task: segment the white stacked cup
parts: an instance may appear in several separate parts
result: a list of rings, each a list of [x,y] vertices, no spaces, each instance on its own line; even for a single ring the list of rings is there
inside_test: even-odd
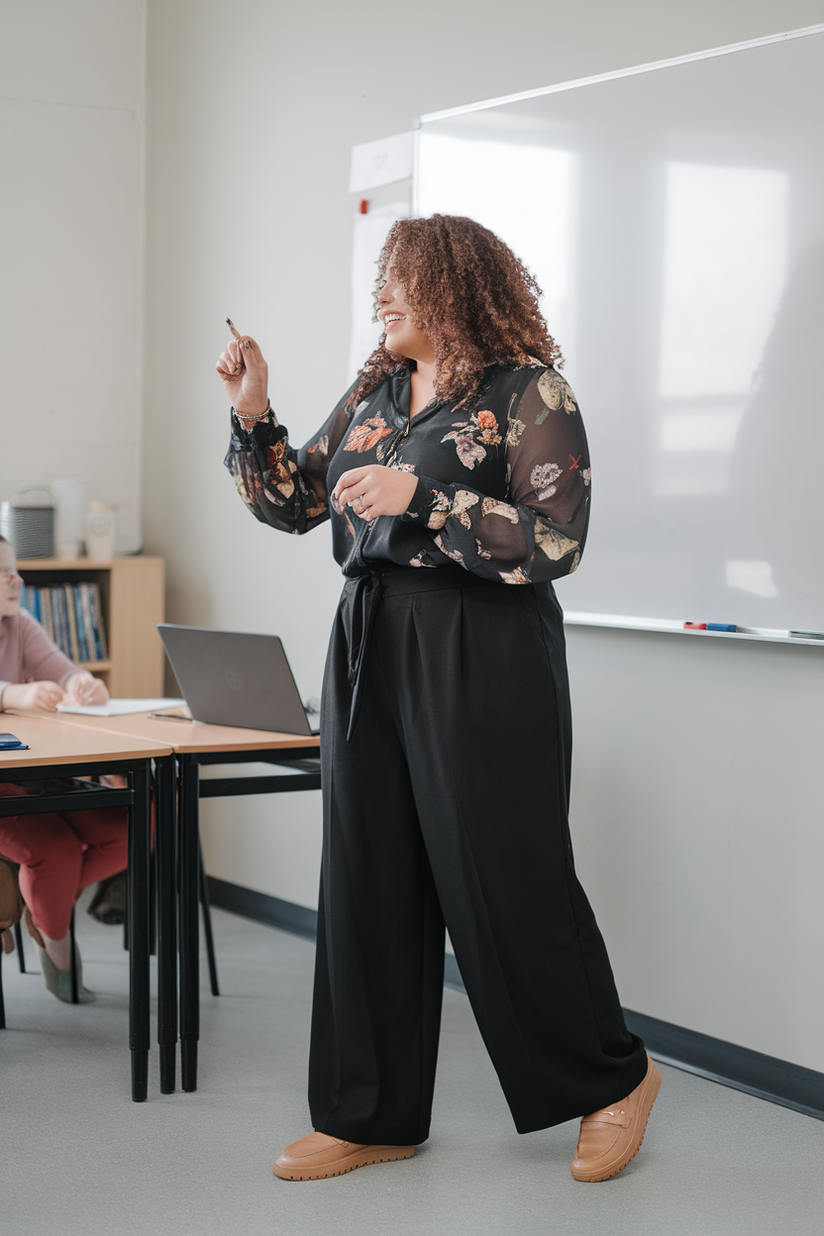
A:
[[[75,559],[81,555],[85,534],[85,518],[91,484],[87,479],[74,477],[58,477],[53,482],[51,487],[55,505],[56,524],[55,529],[55,549],[57,557],[63,559]]]
[[[107,560],[114,557],[116,537],[116,508],[99,501],[91,501],[88,505],[85,521],[85,532],[86,550],[89,557],[96,560]]]

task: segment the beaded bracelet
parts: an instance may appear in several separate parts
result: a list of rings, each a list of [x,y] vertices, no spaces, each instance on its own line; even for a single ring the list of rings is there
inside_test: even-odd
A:
[[[243,427],[248,431],[250,423],[252,425],[268,417],[271,411],[271,405],[267,398],[267,406],[263,413],[250,416],[239,413],[235,408],[235,414],[240,421],[243,422]]]

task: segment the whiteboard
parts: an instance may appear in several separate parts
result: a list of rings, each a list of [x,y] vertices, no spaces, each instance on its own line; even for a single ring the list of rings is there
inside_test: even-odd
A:
[[[438,212],[468,215],[497,231],[533,271],[544,290],[543,310],[566,359],[564,371],[581,404],[593,458],[593,508],[588,545],[580,571],[557,586],[565,610],[678,622],[722,622],[758,628],[824,631],[824,413],[821,375],[824,353],[824,25],[680,59],[421,117],[416,136],[415,211],[421,215]]]

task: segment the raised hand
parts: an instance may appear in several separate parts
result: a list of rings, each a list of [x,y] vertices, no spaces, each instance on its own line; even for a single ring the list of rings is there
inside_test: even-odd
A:
[[[243,336],[238,340],[231,340],[218,359],[216,369],[223,383],[224,389],[237,414],[253,417],[265,412],[268,402],[268,366],[255,340],[248,336]]]

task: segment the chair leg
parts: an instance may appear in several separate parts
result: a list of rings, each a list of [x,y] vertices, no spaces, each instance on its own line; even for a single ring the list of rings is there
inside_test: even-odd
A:
[[[214,948],[208,888],[203,861],[202,848],[198,838],[198,860],[199,888],[203,919],[205,941],[209,968],[211,991],[214,996],[219,996],[219,992],[216,963]]]
[[[2,979],[2,959],[3,951],[0,947],[0,1030],[6,1028],[5,1012]]]
[[[25,960],[23,948],[23,935],[20,920],[14,926],[15,939],[17,949],[19,969],[21,974],[26,972]]]
[[[70,951],[71,949],[70,963],[72,1004],[79,1004],[77,967],[75,933],[75,916],[73,907],[70,922]]]

